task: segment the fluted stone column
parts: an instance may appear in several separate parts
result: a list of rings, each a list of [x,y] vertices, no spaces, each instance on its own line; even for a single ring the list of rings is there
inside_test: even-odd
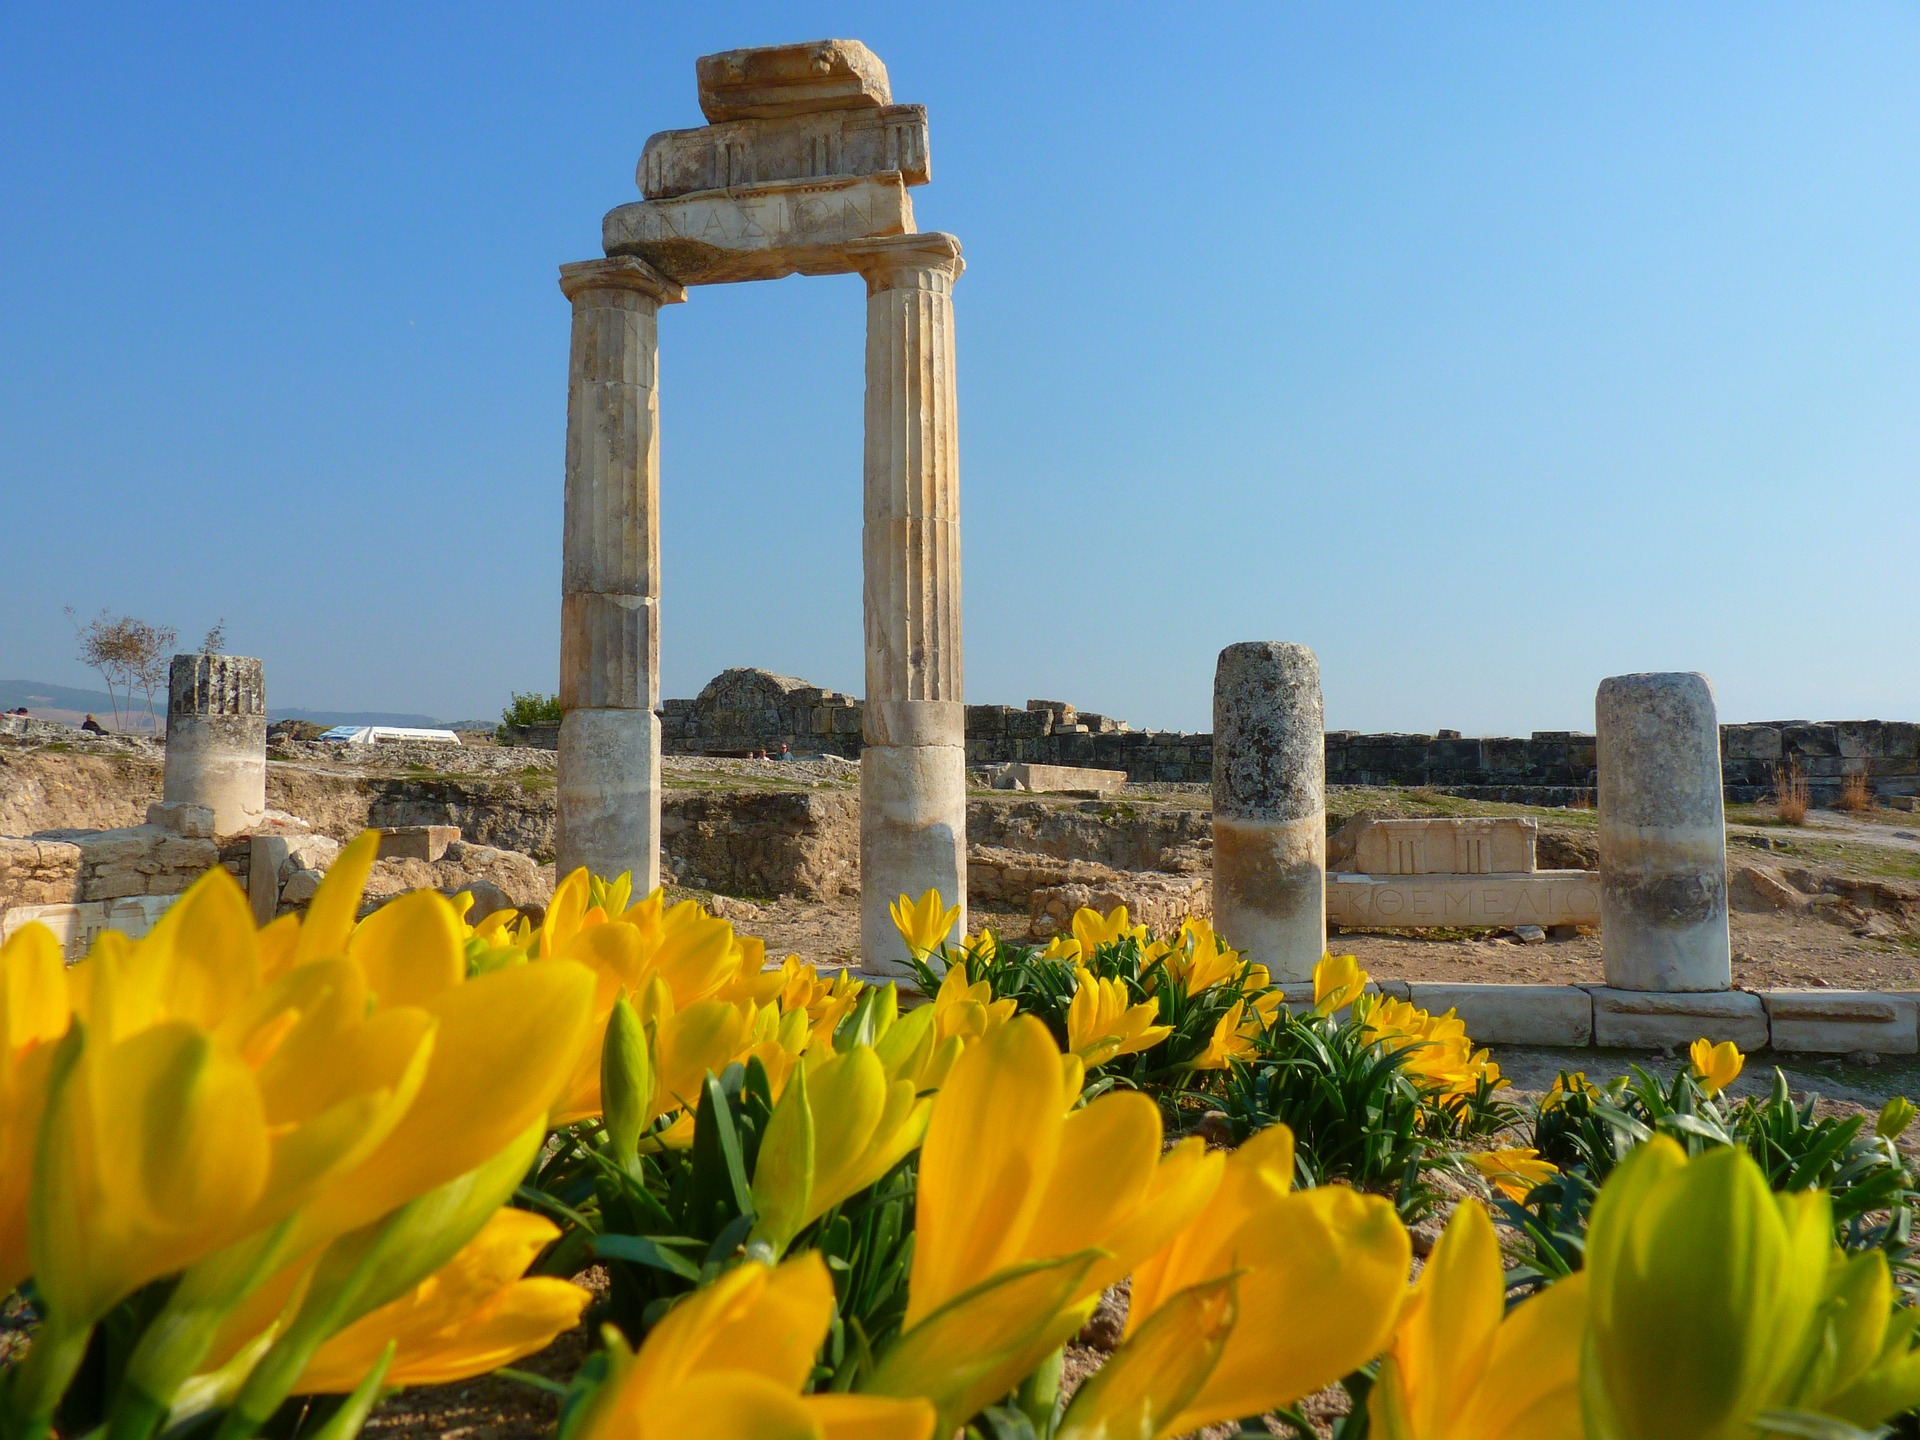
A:
[[[630,871],[637,894],[658,885],[660,841],[660,756],[658,656],[658,482],[657,313],[660,305],[684,301],[685,291],[636,258],[621,257],[562,266],[560,284],[573,306],[566,457],[559,696],[563,716],[559,737],[556,832],[557,870],[563,876],[580,865],[607,877]]]
[[[1600,683],[1596,703],[1599,851],[1603,961],[1608,986],[1650,992],[1728,990],[1731,980],[1722,767],[1716,707],[1709,680],[1697,673],[1650,673],[1611,677]]]
[[[962,682],[957,434],[952,287],[963,267],[955,238],[932,232],[850,246],[868,285],[863,542],[866,685],[861,783],[862,965],[870,975],[905,976],[906,950],[890,918],[890,905],[901,893],[917,897],[930,887],[962,909],[953,936],[965,932],[965,766]]]
[[[1224,940],[1267,968],[1277,982],[1304,982],[1325,952],[1325,793],[1323,704],[1317,658],[1307,646],[1284,642],[1244,642],[1225,647],[1218,658],[1214,691],[1213,850],[1214,925]]]
[[[170,661],[166,740],[163,774],[163,803],[209,806],[216,835],[237,834],[257,824],[265,815],[266,731],[263,667],[261,659],[220,654],[176,654]]]

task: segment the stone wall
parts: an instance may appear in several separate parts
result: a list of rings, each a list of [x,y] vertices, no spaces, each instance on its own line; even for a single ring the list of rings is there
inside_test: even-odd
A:
[[[1591,799],[1595,781],[1595,737],[1580,732],[1540,731],[1525,737],[1464,737],[1456,732],[1384,734],[1332,731],[1326,737],[1326,783],[1337,786],[1431,786],[1483,800],[1559,804]],[[1210,733],[1140,732],[1113,718],[1080,710],[1065,701],[1035,699],[1023,706],[967,705],[965,736],[969,765],[1022,762],[1125,770],[1133,782],[1211,783],[1213,745]],[[861,700],[758,669],[724,671],[692,700],[667,700],[662,716],[663,749],[674,754],[745,754],[787,745],[793,753],[860,754],[863,715]],[[1730,800],[1762,799],[1771,794],[1775,769],[1797,760],[1816,801],[1833,798],[1847,775],[1867,775],[1878,795],[1920,795],[1920,723],[1877,721],[1775,721],[1722,726],[1724,776]],[[545,747],[549,738],[532,730],[515,742]]]

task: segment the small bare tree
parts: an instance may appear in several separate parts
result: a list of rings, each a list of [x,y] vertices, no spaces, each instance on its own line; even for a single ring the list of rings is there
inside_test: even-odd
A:
[[[105,609],[89,623],[81,625],[71,606],[65,611],[76,627],[82,661],[102,675],[108,690],[116,729],[126,729],[132,718],[132,696],[136,689],[143,693],[152,728],[158,733],[159,725],[153,702],[154,691],[167,683],[168,656],[178,637],[174,628],[155,626],[126,614],[115,616]]]
[[[200,645],[200,653],[215,654],[223,653],[225,648],[225,638],[224,617],[221,617],[207,632]]]

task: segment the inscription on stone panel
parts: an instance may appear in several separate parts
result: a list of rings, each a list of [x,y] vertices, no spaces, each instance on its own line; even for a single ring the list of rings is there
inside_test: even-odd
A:
[[[1329,874],[1326,893],[1327,919],[1332,924],[1361,927],[1414,928],[1445,926],[1508,927],[1518,924],[1599,924],[1600,891],[1597,874],[1577,871],[1550,871],[1527,874],[1484,876],[1381,876]]]

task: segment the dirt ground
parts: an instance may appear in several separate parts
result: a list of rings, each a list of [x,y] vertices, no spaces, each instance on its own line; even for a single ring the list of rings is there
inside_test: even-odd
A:
[[[1331,951],[1356,954],[1376,978],[1471,982],[1557,984],[1602,983],[1601,943],[1597,934],[1528,945],[1500,932],[1335,932],[1328,937]],[[1861,937],[1812,914],[1734,914],[1731,919],[1735,985],[1742,988],[1811,987],[1920,990],[1920,950],[1902,942]],[[795,953],[822,965],[846,965],[858,952],[859,917],[857,903],[782,900],[763,905],[722,898],[719,908],[741,931],[764,939],[770,958]],[[1024,911],[970,911],[969,928],[991,925],[1006,939],[1025,939],[1028,922]]]

